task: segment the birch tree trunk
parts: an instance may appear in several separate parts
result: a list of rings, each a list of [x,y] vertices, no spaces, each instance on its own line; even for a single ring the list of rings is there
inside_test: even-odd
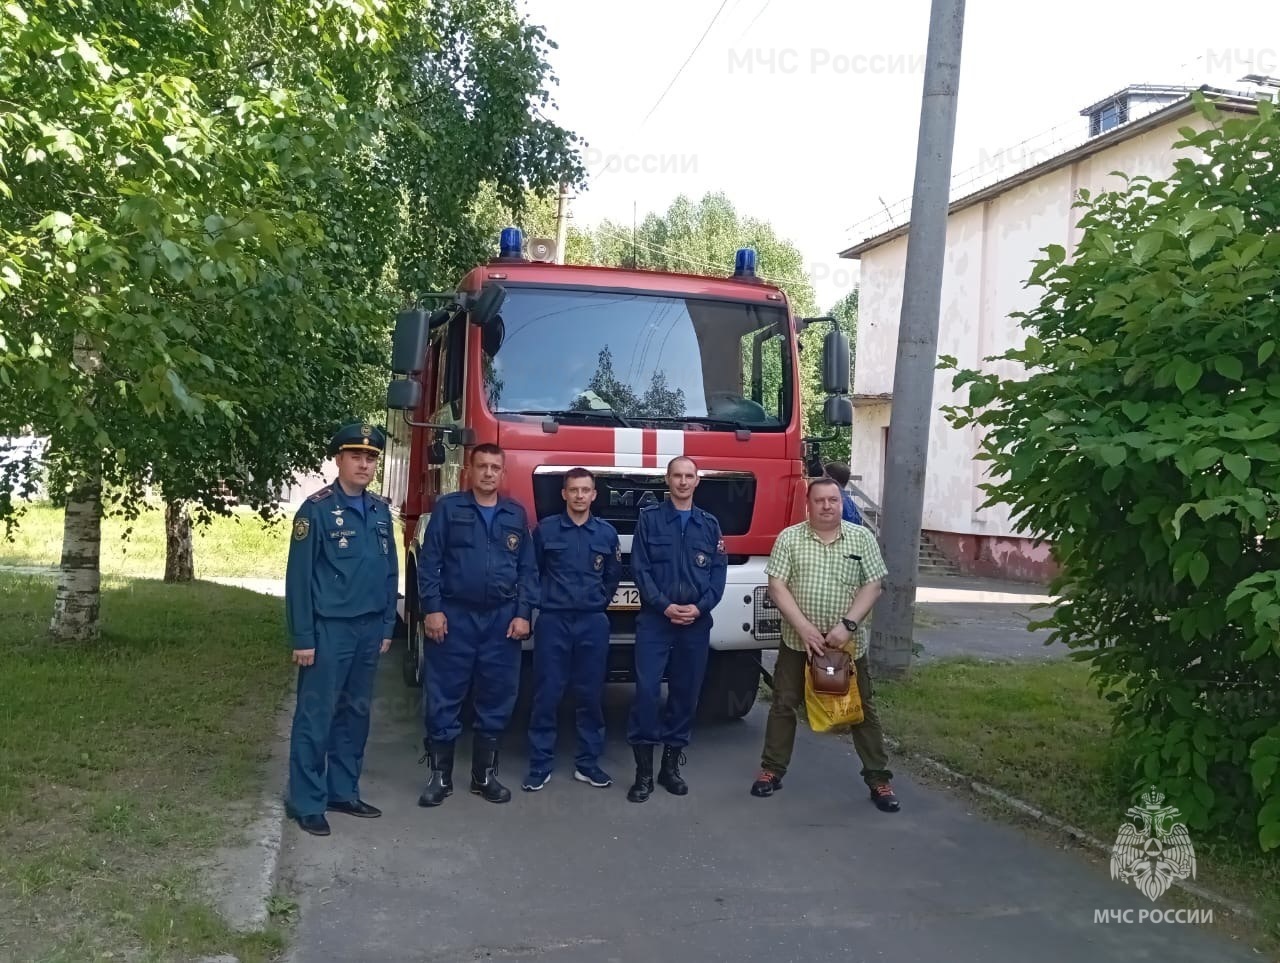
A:
[[[99,636],[101,508],[101,480],[97,469],[90,474],[81,476],[68,499],[64,521],[64,532],[58,585],[50,627],[50,635],[55,641],[66,642],[95,641]]]
[[[164,579],[165,583],[190,582],[194,579],[193,562],[192,527],[184,502],[176,500],[165,500],[166,559]]]

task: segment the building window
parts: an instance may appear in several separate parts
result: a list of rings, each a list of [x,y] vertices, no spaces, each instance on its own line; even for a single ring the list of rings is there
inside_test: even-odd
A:
[[[1127,99],[1118,99],[1104,105],[1090,115],[1090,136],[1093,136],[1127,122],[1129,118],[1128,104]]]

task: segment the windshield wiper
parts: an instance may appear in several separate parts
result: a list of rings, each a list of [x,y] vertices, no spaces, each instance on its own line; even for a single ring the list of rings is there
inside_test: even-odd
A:
[[[557,409],[559,410],[523,410],[508,412],[512,414],[545,416],[557,420],[578,418],[587,420],[600,419],[605,419],[614,424],[631,427],[631,423],[620,414],[611,409],[604,410],[600,409],[578,410]]]
[[[753,430],[751,425],[730,419],[718,418],[707,416],[645,416],[642,420],[664,423],[691,423],[732,430]]]

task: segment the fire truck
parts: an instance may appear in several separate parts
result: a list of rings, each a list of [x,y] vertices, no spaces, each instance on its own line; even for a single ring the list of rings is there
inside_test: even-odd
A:
[[[617,528],[624,555],[623,580],[610,606],[609,682],[633,683],[633,642],[640,597],[630,571],[630,544],[641,509],[666,497],[665,466],[677,455],[693,457],[700,477],[693,501],[717,517],[729,557],[726,592],[713,612],[714,628],[699,715],[706,720],[740,719],[753,706],[762,672],[761,653],[780,644],[780,616],[767,597],[766,561],[779,531],[805,517],[805,481],[822,472],[820,445],[837,436],[804,437],[798,334],[811,324],[830,323],[823,345],[824,420],[833,431],[852,424],[849,341],[832,318],[794,318],[784,291],[757,277],[755,250],[738,249],[731,275],[721,277],[558,263],[545,244],[526,244],[518,228],[502,229],[497,257],[472,269],[434,311],[420,306],[399,313],[394,331],[382,489],[403,522],[405,554],[402,629],[405,636],[403,675],[407,686],[423,684],[423,617],[416,591],[416,559],[436,498],[467,487],[467,452],[479,443],[496,443],[505,450],[505,494],[521,502],[532,521],[563,511],[563,474],[577,465],[593,471],[598,492],[592,510]],[[523,643],[527,679],[537,638],[536,611],[533,636]]]

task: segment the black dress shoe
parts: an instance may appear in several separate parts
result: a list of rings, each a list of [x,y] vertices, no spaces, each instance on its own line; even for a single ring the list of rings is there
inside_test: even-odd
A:
[[[329,825],[323,814],[315,815],[300,816],[296,817],[299,826],[306,832],[316,836],[328,836],[331,832]]]
[[[368,818],[375,818],[382,815],[381,810],[359,799],[353,801],[341,802],[329,801],[326,808],[330,811],[339,812],[354,816]]]

